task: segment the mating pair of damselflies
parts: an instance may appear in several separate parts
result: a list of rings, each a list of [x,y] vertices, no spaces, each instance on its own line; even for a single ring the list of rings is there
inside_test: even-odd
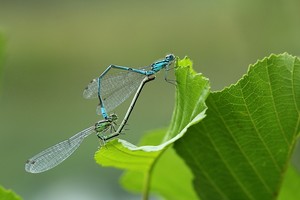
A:
[[[95,132],[99,139],[104,143],[120,135],[128,120],[144,84],[155,79],[155,74],[162,69],[165,69],[165,78],[168,82],[167,75],[170,65],[174,62],[175,58],[174,54],[169,54],[163,59],[155,62],[150,65],[140,69],[136,69],[122,66],[110,65],[97,79],[93,79],[84,91],[83,96],[86,98],[99,98],[100,105],[97,108],[97,113],[102,115],[105,119],[99,121],[94,125],[76,134],[70,138],[53,146],[48,148],[26,161],[25,168],[26,171],[32,173],[38,173],[46,171],[58,165],[70,156],[80,145],[83,139]],[[120,126],[115,130],[116,121],[118,118],[116,114],[107,115],[107,113],[115,108],[127,99],[131,95],[134,90],[136,90],[135,95]],[[108,71],[112,69],[123,70],[115,75],[108,76]],[[110,134],[104,134],[109,130],[110,130]]]

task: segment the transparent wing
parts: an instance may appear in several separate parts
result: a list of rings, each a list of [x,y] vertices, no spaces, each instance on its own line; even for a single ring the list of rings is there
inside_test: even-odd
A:
[[[83,93],[83,97],[87,99],[90,99],[98,97],[98,83],[97,79],[93,79],[87,86],[84,90]]]
[[[27,161],[25,165],[25,169],[27,172],[34,173],[38,173],[43,172],[52,168],[56,166],[62,162],[70,156],[80,145],[84,138],[91,134],[95,132],[95,126],[92,126],[76,134],[70,138],[55,145],[41,152],[33,157]]]
[[[110,73],[106,74],[101,80],[101,86],[100,90],[104,105],[108,113],[114,109],[126,100],[138,87],[145,75],[133,72],[127,71],[122,71],[114,69],[110,71],[120,71],[117,73],[112,74]],[[91,81],[84,91],[83,96],[88,99],[98,97],[98,79],[93,79],[95,80]],[[101,115],[99,107],[97,108],[97,113]],[[148,66],[142,69],[150,68]]]

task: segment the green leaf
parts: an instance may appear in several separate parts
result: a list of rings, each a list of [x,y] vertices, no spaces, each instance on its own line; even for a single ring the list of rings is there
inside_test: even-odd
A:
[[[152,171],[151,176],[151,181],[150,185],[151,191],[161,195],[167,199],[177,200],[186,199],[197,199],[197,195],[193,189],[192,183],[193,177],[192,173],[181,158],[178,156],[173,148],[168,148],[159,159],[156,163]],[[121,183],[123,187],[130,191],[138,193],[144,190],[143,185],[145,182],[145,173],[131,170],[124,173],[121,179]],[[166,130],[161,130],[148,133],[142,140],[141,145],[142,145],[146,142],[152,142],[154,143],[161,140],[165,135]]]
[[[11,190],[7,190],[3,188],[0,186],[0,199],[3,200],[21,200],[21,198],[12,191]]]
[[[208,108],[206,118],[197,124],[190,127],[184,137],[176,142],[174,146],[178,154],[183,158],[194,174],[194,188],[201,199],[262,199],[266,200],[277,198],[283,178],[291,156],[300,128],[300,63],[299,59],[286,54],[272,55],[250,66],[248,73],[236,84],[219,92],[211,93],[206,102]]]
[[[300,178],[299,174],[294,167],[290,166],[287,171],[285,175],[284,180],[281,191],[280,192],[278,200],[296,199],[300,199],[300,189],[299,191],[300,185]]]
[[[97,163],[104,166],[111,166],[132,171],[139,172],[139,180],[146,179],[141,183],[136,184],[137,190],[141,189],[140,185],[144,185],[144,197],[147,197],[150,189],[160,192],[162,190],[170,196],[176,196],[180,190],[171,190],[167,184],[158,184],[155,189],[155,184],[159,182],[170,182],[170,180],[174,181],[173,185],[184,188],[191,184],[191,174],[187,176],[189,182],[183,187],[183,184],[180,179],[176,179],[173,173],[164,173],[172,167],[172,162],[181,163],[188,175],[190,172],[181,160],[177,157],[172,149],[172,144],[186,133],[187,128],[203,119],[205,116],[206,107],[204,102],[209,93],[209,83],[207,79],[200,74],[197,74],[192,68],[192,62],[187,58],[177,61],[175,73],[177,82],[176,93],[176,102],[171,124],[168,131],[157,132],[153,132],[153,137],[147,136],[143,141],[142,146],[138,147],[124,140],[116,140],[110,141],[107,145],[96,152],[95,157]],[[191,191],[190,197],[191,196],[195,197],[195,193],[190,188],[185,191]],[[164,162],[165,158],[168,162]]]

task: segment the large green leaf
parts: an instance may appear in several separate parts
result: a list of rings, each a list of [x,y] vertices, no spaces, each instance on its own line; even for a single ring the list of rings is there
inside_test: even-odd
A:
[[[7,190],[3,188],[0,186],[0,199],[3,200],[21,200],[21,198],[12,191],[11,190]]]
[[[177,61],[177,66],[175,72],[177,82],[176,93],[176,100],[174,112],[171,124],[168,131],[158,132],[153,132],[153,137],[147,136],[143,141],[142,146],[138,147],[123,140],[114,140],[110,142],[96,153],[95,158],[98,163],[104,166],[111,166],[141,173],[137,176],[136,173],[131,172],[133,179],[140,180],[145,179],[145,181],[138,183],[136,190],[141,189],[140,185],[144,185],[144,196],[147,197],[149,190],[156,191],[169,195],[169,197],[175,197],[179,195],[180,190],[172,190],[168,184],[161,184],[162,182],[171,183],[175,186],[190,189],[185,189],[190,196],[196,197],[191,187],[191,182],[192,176],[190,172],[185,166],[183,162],[177,157],[172,149],[172,144],[184,135],[188,127],[197,123],[205,117],[206,106],[204,102],[209,93],[209,84],[207,79],[193,71],[191,61],[187,58]],[[170,172],[170,167],[174,169],[173,162],[178,164],[178,169],[183,168],[184,174],[188,174],[186,178],[190,183],[183,183],[180,179],[181,176]],[[131,182],[126,185],[132,187]]]
[[[300,60],[287,54],[281,55],[272,55],[250,66],[248,73],[236,84],[219,92],[211,93],[206,102],[208,108],[206,118],[195,125],[190,127],[184,137],[176,142],[174,146],[178,154],[183,158],[194,174],[194,188],[201,199],[262,199],[266,200],[277,198],[300,128]]]

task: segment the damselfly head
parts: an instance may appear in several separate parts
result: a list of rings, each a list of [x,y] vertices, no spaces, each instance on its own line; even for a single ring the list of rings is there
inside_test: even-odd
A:
[[[172,61],[175,60],[175,56],[173,54],[170,54],[166,55],[165,59],[168,61]]]

